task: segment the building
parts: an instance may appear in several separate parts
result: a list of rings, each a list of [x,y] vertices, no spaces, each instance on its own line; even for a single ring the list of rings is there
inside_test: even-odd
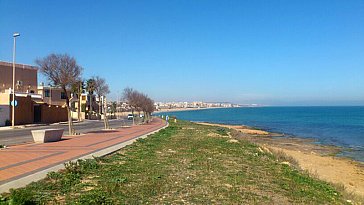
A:
[[[84,93],[81,93],[81,96],[79,97],[76,95],[72,96],[71,101],[71,108],[72,112],[71,114],[73,119],[78,119],[83,120],[87,118],[86,114],[88,110],[88,95]],[[78,109],[80,109],[80,112],[78,112]],[[80,103],[78,102],[79,100],[80,102]],[[77,115],[80,114],[80,116]],[[80,104],[80,108],[79,106]]]
[[[15,88],[16,92],[27,93],[36,93],[37,89],[37,68],[33,66],[20,64],[16,64],[15,69],[15,74],[16,72],[15,79],[16,84]],[[3,62],[0,61],[0,93],[3,93],[10,88],[12,88],[13,80],[13,63]]]
[[[66,94],[63,90],[63,89],[59,87],[50,86],[46,86],[42,83],[38,86],[37,93],[42,96],[43,102],[48,104],[49,105],[59,106],[64,107],[66,106]],[[79,98],[77,94],[72,93],[69,91],[67,91],[68,96],[70,96],[71,115],[74,120],[79,120],[77,119],[83,120],[87,117],[86,113],[89,109],[89,103],[88,98],[91,97],[84,93],[81,93],[81,94],[80,98]],[[96,103],[96,98],[93,94],[93,105],[94,111],[97,111],[98,107]],[[80,99],[80,108],[78,102]],[[78,109],[81,109],[79,114]],[[77,115],[80,114],[80,116]]]
[[[237,104],[235,104],[227,102],[204,102],[201,101],[197,102],[156,102],[154,103],[155,107],[157,110],[170,109],[192,108],[224,108],[237,107],[241,107]]]
[[[53,98],[49,99],[43,97],[46,95],[45,89],[39,90],[37,86],[37,68],[33,66],[28,65],[16,64],[15,77],[16,86],[15,87],[15,99],[16,103],[15,110],[15,125],[38,123],[51,123],[63,121],[67,121],[68,117],[67,110],[64,105],[61,92],[59,95],[59,99],[55,93],[54,95],[54,102],[58,104],[49,103]],[[11,105],[13,93],[12,86],[12,74],[13,67],[12,63],[0,62],[0,126],[9,125],[11,124],[12,109]]]
[[[37,88],[37,93],[41,95],[44,102],[50,105],[63,106],[67,105],[66,104],[66,93],[61,88],[57,87],[49,86],[45,86],[42,84],[40,84]],[[68,92],[69,97],[70,96],[70,92]]]

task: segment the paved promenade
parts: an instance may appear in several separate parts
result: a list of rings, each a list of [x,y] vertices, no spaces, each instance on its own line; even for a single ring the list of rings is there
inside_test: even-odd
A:
[[[121,128],[116,130],[106,131],[96,131],[84,135],[68,137],[66,135],[62,141],[42,144],[30,144],[15,146],[0,151],[0,193],[12,187],[18,187],[23,186],[26,181],[31,182],[45,176],[46,172],[61,169],[64,163],[73,160],[87,156],[89,157],[94,154],[97,156],[105,155],[121,147],[120,144],[130,144],[132,140],[157,130],[165,126],[165,122],[158,118],[155,118],[151,123],[144,125],[139,125],[128,128]],[[13,182],[17,180],[17,184]]]

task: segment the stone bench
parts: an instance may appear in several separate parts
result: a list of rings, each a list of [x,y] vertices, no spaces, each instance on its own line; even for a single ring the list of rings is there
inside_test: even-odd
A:
[[[40,143],[53,142],[60,141],[63,135],[64,129],[44,129],[42,130],[32,130],[31,132],[35,143]]]

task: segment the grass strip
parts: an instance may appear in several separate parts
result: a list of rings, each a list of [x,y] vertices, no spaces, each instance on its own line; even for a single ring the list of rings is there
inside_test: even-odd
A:
[[[328,183],[311,177],[306,173],[300,171],[288,164],[282,163],[282,159],[269,152],[262,151],[257,145],[239,138],[235,138],[231,130],[220,127],[201,125],[185,121],[178,121],[178,123],[171,122],[169,127],[154,134],[145,139],[140,139],[135,143],[107,156],[93,159],[67,163],[65,170],[49,173],[46,179],[32,183],[24,188],[12,190],[0,197],[0,204],[148,204],[274,204],[342,204],[346,203],[341,193]]]

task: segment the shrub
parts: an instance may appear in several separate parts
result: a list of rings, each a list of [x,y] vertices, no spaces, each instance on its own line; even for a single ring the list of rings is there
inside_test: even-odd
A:
[[[100,190],[94,190],[92,191],[82,195],[78,198],[78,203],[83,204],[96,205],[105,204],[114,204],[112,200],[109,195],[105,192]]]
[[[81,112],[86,112],[86,104],[83,103],[81,106]]]
[[[5,122],[5,126],[11,126],[12,124],[10,120],[8,118]]]
[[[25,204],[29,205],[38,204],[37,202],[34,198],[34,193],[29,189],[19,189],[15,190],[11,190],[10,204]]]
[[[216,129],[216,132],[221,135],[224,136],[228,136],[227,130],[224,128],[220,127]]]

